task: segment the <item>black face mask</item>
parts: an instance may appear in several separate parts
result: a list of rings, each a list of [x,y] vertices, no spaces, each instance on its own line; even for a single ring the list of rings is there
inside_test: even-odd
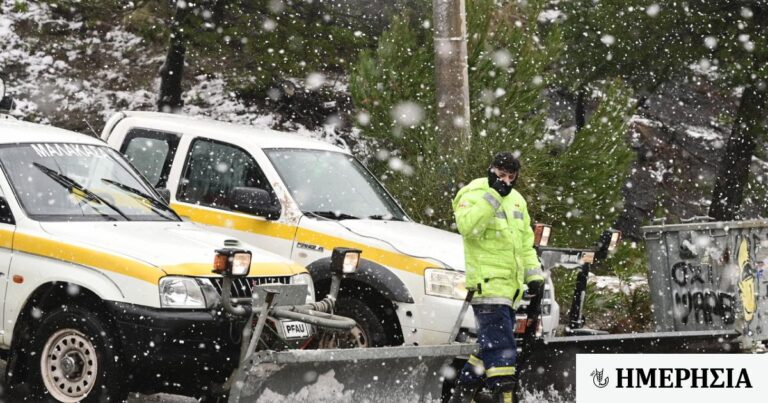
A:
[[[489,186],[495,190],[503,197],[507,196],[511,191],[514,185],[514,181],[508,185],[503,181],[493,172],[490,167],[488,170],[488,182]]]

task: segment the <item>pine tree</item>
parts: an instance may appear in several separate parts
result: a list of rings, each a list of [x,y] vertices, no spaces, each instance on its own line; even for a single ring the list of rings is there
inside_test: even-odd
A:
[[[350,78],[350,90],[358,110],[358,120],[362,135],[369,140],[369,149],[361,153],[376,174],[404,205],[409,214],[420,222],[447,228],[453,223],[450,201],[459,187],[477,177],[484,176],[491,158],[498,151],[507,150],[519,152],[524,167],[517,187],[528,200],[533,217],[564,226],[562,236],[583,245],[592,241],[618,215],[615,205],[621,201],[619,190],[632,158],[624,138],[628,112],[627,90],[619,85],[610,85],[600,109],[588,123],[588,128],[562,153],[547,141],[546,115],[547,105],[543,95],[549,78],[547,73],[560,49],[560,35],[557,27],[548,27],[546,31],[536,23],[543,2],[532,1],[523,6],[511,3],[501,6],[492,0],[478,0],[467,4],[467,17],[472,139],[469,149],[456,151],[451,157],[458,163],[440,169],[438,152],[440,139],[435,127],[435,101],[432,35],[427,20],[414,15],[398,18],[382,36],[376,51],[362,53]]]
[[[768,72],[768,4],[764,1],[745,2],[726,0],[664,1],[652,2],[645,0],[575,0],[563,3],[567,19],[564,37],[567,45],[561,64],[565,79],[576,86],[611,77],[620,77],[639,89],[652,89],[662,83],[685,78],[712,80],[726,90],[742,93],[724,158],[713,191],[710,215],[721,220],[737,218],[749,175],[750,159],[754,155],[756,142],[764,133],[763,125],[768,114],[766,83]]]

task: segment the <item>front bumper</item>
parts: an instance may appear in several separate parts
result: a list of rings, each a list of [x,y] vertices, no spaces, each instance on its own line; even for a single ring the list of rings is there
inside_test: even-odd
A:
[[[414,304],[399,303],[397,312],[403,332],[405,345],[426,345],[443,344],[453,342],[448,339],[452,330],[464,301],[460,300],[428,296],[424,296],[422,302]],[[554,300],[549,298],[542,302],[548,306],[548,312],[542,316],[543,331],[545,336],[553,336],[559,322],[559,307]],[[459,341],[465,341],[466,337],[474,337],[477,333],[477,327],[472,308],[469,307],[460,326]],[[522,313],[527,302],[523,301],[518,308],[518,315]]]
[[[233,317],[220,310],[198,310],[194,311],[161,309],[116,302],[107,302],[107,306],[112,313],[121,343],[122,355],[132,377],[131,381],[142,391],[160,391],[194,393],[193,389],[200,389],[225,382],[237,365],[241,341],[241,333],[247,319]]]

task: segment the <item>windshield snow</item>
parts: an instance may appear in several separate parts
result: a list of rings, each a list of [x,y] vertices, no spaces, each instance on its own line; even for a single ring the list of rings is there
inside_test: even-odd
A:
[[[46,221],[136,220],[150,221],[176,219],[174,215],[166,209],[160,208],[154,198],[154,191],[139,177],[125,160],[115,151],[105,146],[65,143],[40,143],[11,145],[0,148],[0,161],[23,208],[31,218]]]
[[[334,215],[339,218],[405,219],[405,215],[394,200],[361,163],[351,156],[342,153],[319,150],[297,149],[273,149],[265,151],[293,197],[302,211],[326,217]]]

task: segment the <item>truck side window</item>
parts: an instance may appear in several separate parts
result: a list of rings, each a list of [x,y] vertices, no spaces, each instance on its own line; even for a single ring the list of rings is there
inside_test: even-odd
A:
[[[171,167],[180,139],[177,134],[144,129],[131,129],[126,136],[121,149],[121,152],[154,187],[161,188],[166,186]]]
[[[1,191],[0,193],[0,223],[5,224],[15,224],[14,218],[7,201],[4,195]]]
[[[268,191],[272,196],[274,205],[278,205],[277,199],[263,172],[249,153],[233,145],[207,139],[199,138],[192,142],[185,166],[183,179],[180,183],[177,195],[179,201],[198,204],[211,207],[227,209],[231,209],[230,194],[235,187],[247,187],[258,188]]]

